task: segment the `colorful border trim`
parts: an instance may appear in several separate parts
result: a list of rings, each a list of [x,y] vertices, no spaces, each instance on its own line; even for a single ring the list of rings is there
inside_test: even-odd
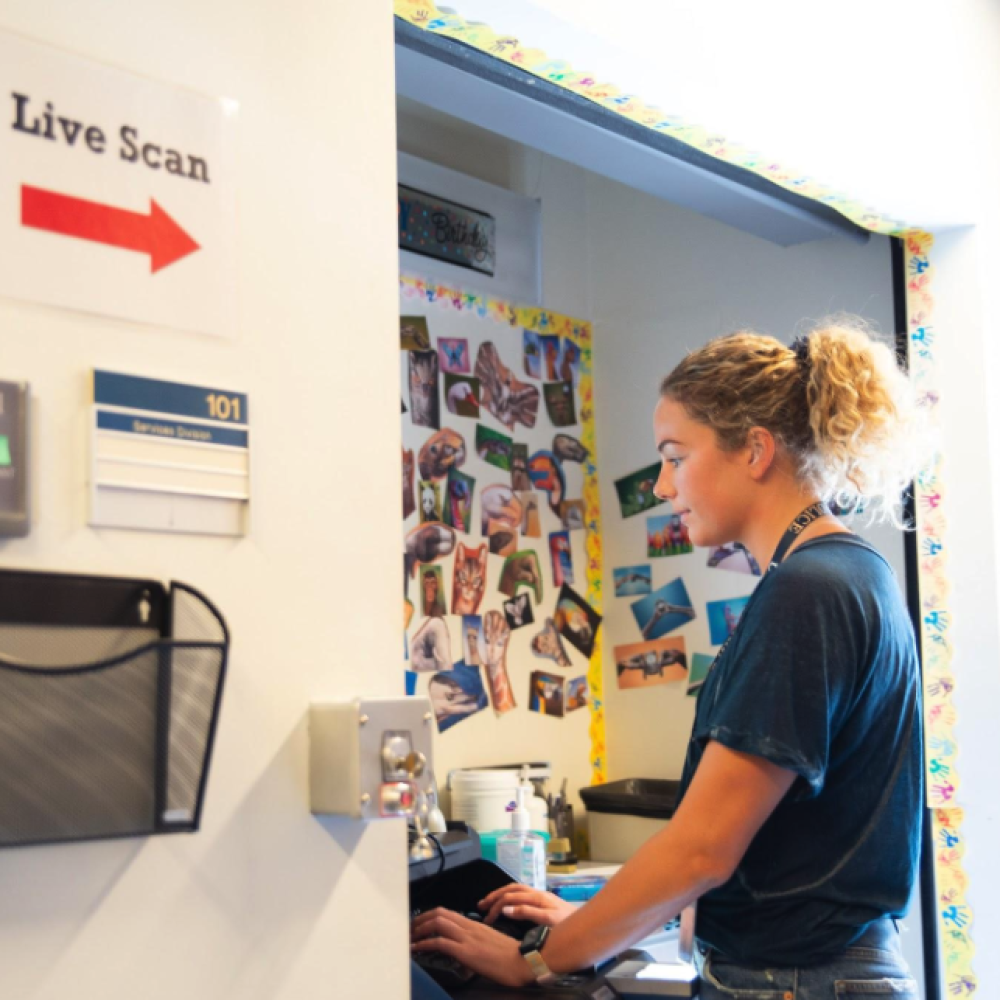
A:
[[[969,881],[962,865],[966,842],[962,831],[964,812],[955,805],[960,779],[956,763],[958,748],[954,732],[956,717],[953,696],[956,684],[952,640],[953,616],[949,608],[950,585],[947,576],[947,528],[941,454],[937,455],[933,467],[919,477],[915,485],[916,526],[918,537],[918,574],[921,616],[920,637],[924,678],[925,749],[927,802],[931,809],[939,939],[944,961],[944,978],[950,996],[970,997],[979,987],[971,966],[975,951],[971,933],[973,915],[965,896]],[[928,411],[935,416],[940,402],[935,359],[936,330],[932,324],[933,299],[930,293],[933,271],[929,256],[934,238],[928,233],[912,232],[905,237],[905,263],[907,279],[907,316],[912,378]]]
[[[599,613],[603,608],[601,519],[596,454],[596,438],[593,405],[592,328],[590,323],[537,307],[519,306],[492,296],[462,290],[443,283],[417,276],[401,274],[399,280],[402,296],[442,308],[464,312],[505,325],[571,339],[580,348],[579,390],[582,443],[590,455],[583,467],[584,476],[583,497],[585,510],[587,565],[587,600]],[[598,629],[588,670],[588,683],[590,690],[590,760],[593,785],[606,782],[606,745],[602,661],[602,630]]]
[[[506,63],[513,65],[648,129],[678,140],[695,149],[762,177],[782,188],[828,206],[866,230],[886,235],[904,235],[909,229],[903,221],[885,216],[860,202],[849,198],[800,171],[792,170],[756,152],[735,144],[724,137],[645,103],[636,95],[623,93],[615,85],[599,82],[593,74],[576,70],[567,61],[551,58],[543,51],[526,47],[518,38],[499,35],[483,23],[469,22],[450,8],[419,0],[394,0],[395,16],[426,31],[456,40]]]

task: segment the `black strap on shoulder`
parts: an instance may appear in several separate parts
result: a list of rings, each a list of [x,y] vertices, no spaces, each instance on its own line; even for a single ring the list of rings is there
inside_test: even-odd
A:
[[[804,530],[821,517],[833,513],[825,501],[820,501],[810,505],[797,515],[780,540],[769,565],[769,570],[774,568],[782,562],[792,544],[797,540]]]

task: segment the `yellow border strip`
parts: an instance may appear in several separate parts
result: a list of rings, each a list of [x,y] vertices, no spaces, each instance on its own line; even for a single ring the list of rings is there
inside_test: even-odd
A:
[[[885,216],[860,202],[849,198],[799,171],[790,169],[756,152],[737,145],[720,135],[647,104],[635,95],[623,93],[614,85],[600,81],[591,73],[577,71],[567,61],[551,58],[543,51],[526,47],[518,38],[499,35],[484,23],[468,22],[452,9],[421,0],[393,0],[396,16],[428,32],[451,38],[567,90],[652,131],[674,138],[717,159],[747,170],[783,188],[830,207],[865,229],[885,235],[902,235],[909,230],[903,221]]]
[[[925,749],[927,801],[932,811],[933,846],[937,901],[938,933],[944,958],[945,983],[952,997],[969,997],[979,986],[971,967],[975,951],[971,935],[972,913],[965,896],[969,881],[961,863],[966,848],[962,827],[965,813],[955,805],[960,781],[956,763],[954,688],[953,616],[949,607],[950,587],[947,576],[947,529],[941,455],[915,485],[915,504],[918,539],[918,576],[921,605],[920,637],[924,676]],[[934,302],[930,293],[933,271],[929,255],[934,239],[929,233],[911,232],[905,239],[908,333],[910,345],[911,373],[923,400],[933,414],[940,403],[935,356],[936,331],[932,323]]]
[[[583,466],[584,479],[583,496],[585,511],[587,566],[587,601],[600,613],[603,607],[602,568],[602,544],[593,401],[592,328],[590,323],[536,307],[518,306],[495,297],[462,290],[443,283],[421,277],[401,274],[399,280],[402,296],[439,307],[472,314],[504,325],[567,338],[580,348],[579,386],[579,410],[582,443],[590,454]],[[592,785],[606,782],[606,746],[602,662],[602,630],[598,629],[588,670],[588,683],[590,691],[590,762],[592,770]]]

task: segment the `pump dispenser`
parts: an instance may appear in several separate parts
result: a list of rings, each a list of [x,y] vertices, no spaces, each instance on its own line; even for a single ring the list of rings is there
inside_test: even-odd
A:
[[[542,890],[546,888],[546,855],[544,838],[531,830],[528,803],[534,792],[528,777],[528,767],[522,767],[520,774],[520,780],[515,792],[515,807],[511,815],[511,831],[499,839],[497,845],[497,862],[511,875],[523,884]]]

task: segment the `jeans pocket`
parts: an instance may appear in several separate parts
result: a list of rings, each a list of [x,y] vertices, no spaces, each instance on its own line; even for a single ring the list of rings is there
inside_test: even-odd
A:
[[[916,981],[910,978],[886,978],[875,979],[838,980],[835,984],[835,998],[841,998],[862,997],[871,996],[892,998],[892,1000],[920,1000]]]
[[[734,1000],[785,1000],[794,994],[794,970],[783,969],[779,970],[751,969],[726,963],[713,964],[713,957],[710,952],[705,959],[700,972],[702,982],[699,995],[702,1000],[715,1000],[719,998],[730,998]],[[787,982],[779,980],[779,976]]]

